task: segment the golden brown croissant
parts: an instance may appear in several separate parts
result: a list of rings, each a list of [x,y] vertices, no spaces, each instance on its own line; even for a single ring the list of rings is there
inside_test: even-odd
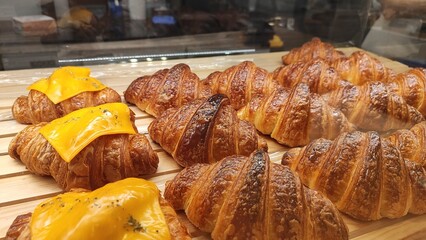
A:
[[[361,129],[378,131],[382,132],[394,129],[409,128],[425,119],[422,114],[413,107],[407,104],[402,97],[393,93],[388,90],[387,85],[381,82],[371,82],[360,86],[347,86],[328,93],[322,96],[330,105],[339,109],[345,114],[349,121]]]
[[[420,165],[426,167],[426,121],[421,122],[415,125],[410,129],[401,129],[394,132],[388,136],[386,138],[396,145],[401,153],[404,159],[408,159],[413,162],[415,162]]]
[[[240,156],[231,156],[213,164],[197,164],[183,170],[171,181],[166,183],[164,196],[176,210],[184,209],[189,220],[197,227],[203,231],[210,232],[213,239],[348,239],[347,229],[339,213],[332,203],[317,192],[304,187],[297,175],[284,166],[271,162],[266,152],[258,150],[248,157]]]
[[[395,132],[386,138],[397,146],[403,158],[407,160],[405,162],[410,172],[412,187],[412,207],[410,208],[410,212],[416,214],[421,214],[426,213],[426,120],[409,129],[402,129]]]
[[[388,84],[389,90],[403,97],[408,104],[414,107],[420,111],[425,117],[426,115],[426,69],[422,68],[415,68],[405,72],[396,75],[395,79]]]
[[[338,71],[342,78],[356,85],[361,85],[364,83],[374,81],[388,82],[392,80],[395,76],[394,71],[384,66],[385,65],[375,58],[363,51],[355,51],[348,57],[342,58],[332,62],[331,65],[333,67]]]
[[[303,148],[294,148],[283,154],[282,163],[299,173],[303,183],[310,188],[320,191],[331,200],[339,210],[360,220],[376,220],[382,218],[396,218],[404,216],[408,212],[417,214],[426,213],[426,172],[424,167],[417,163],[404,158],[397,147],[385,138],[381,138],[377,132],[362,132],[357,131],[342,134],[333,141],[322,139],[315,140]]]
[[[307,61],[318,58],[324,59],[328,63],[335,61],[345,56],[343,52],[336,50],[331,44],[323,42],[315,36],[312,40],[302,45],[301,47],[292,49],[289,53],[283,56],[282,59],[283,63],[287,65],[300,61]]]
[[[148,129],[151,137],[155,142],[159,143],[166,152],[170,153],[177,162],[182,166],[186,167],[198,163],[212,163],[220,160],[224,157],[237,154],[247,156],[258,148],[267,149],[266,141],[258,135],[252,124],[243,120],[238,119],[237,114],[231,106],[228,98],[221,94],[217,94],[205,99],[201,99],[195,100],[179,108],[170,109],[150,124]]]
[[[171,239],[178,240],[183,239],[187,240],[191,239],[188,233],[186,228],[180,221],[174,209],[170,205],[167,201],[160,197],[159,201],[161,209],[163,213],[168,226],[171,237]],[[19,215],[13,222],[9,228],[6,234],[6,240],[31,240],[30,224],[32,213],[26,213],[28,214]]]
[[[247,105],[238,112],[239,118],[247,120],[255,125],[256,129],[265,134],[269,134],[280,143],[291,147],[305,145],[314,139],[322,137],[324,138],[333,139],[342,132],[354,129],[352,125],[342,113],[326,104],[319,95],[310,93],[308,85],[301,83],[290,90],[283,88],[277,88],[270,96],[255,98]]]
[[[274,70],[273,74],[273,78],[283,86],[288,88],[292,88],[299,83],[305,83],[309,85],[310,91],[314,93],[323,94],[335,89],[346,86],[351,84],[348,82],[343,80],[339,73],[322,59],[317,58],[311,60],[305,61],[301,61],[290,64],[291,65],[281,66]]]
[[[12,107],[12,112],[13,116],[18,122],[26,124],[33,124],[43,122],[49,122],[53,120],[64,116],[69,113],[82,108],[96,106],[106,103],[121,102],[120,95],[114,90],[110,88],[105,88],[99,91],[89,92],[83,92],[75,96],[56,104],[53,103],[45,94],[35,90],[30,90],[28,96],[21,96],[16,99]]]
[[[77,154],[69,163],[63,160],[58,153],[48,141],[39,133],[39,129],[47,123],[41,123],[28,126],[16,135],[10,143],[8,152],[11,157],[15,159],[23,162],[30,172],[40,175],[52,176],[56,181],[60,187],[66,190],[73,188],[96,189],[108,183],[129,177],[133,177],[155,173],[157,169],[159,160],[146,137],[140,134],[121,134],[105,135],[97,138]]]
[[[169,108],[179,107],[195,99],[208,97],[214,94],[224,94],[229,98],[232,107],[237,110],[246,104],[250,99],[259,94],[268,94],[277,87],[278,83],[272,78],[272,74],[266,70],[258,67],[253,62],[245,61],[237,65],[231,67],[222,72],[216,71],[209,75],[204,81],[200,81],[198,77],[193,73],[187,65],[183,64],[178,64],[170,69],[161,70],[150,76],[144,76],[133,81],[124,94],[126,101],[135,104],[141,109],[156,117]]]
[[[181,106],[195,99],[205,97],[212,95],[210,89],[202,83],[196,74],[192,72],[189,66],[185,64],[178,64],[169,69],[163,69],[158,71],[152,75],[144,76],[137,79],[132,82],[124,93],[125,100],[130,103],[135,104],[140,109],[156,117],[157,117],[167,109]]]
[[[252,61],[245,61],[237,65],[231,67],[222,72],[215,72],[211,74],[202,82],[212,90],[212,93],[218,93],[226,95],[230,99],[232,107],[237,110],[244,106],[246,104],[255,96],[261,94],[267,95],[277,87],[278,83],[273,79],[271,74],[266,70],[256,66]]]

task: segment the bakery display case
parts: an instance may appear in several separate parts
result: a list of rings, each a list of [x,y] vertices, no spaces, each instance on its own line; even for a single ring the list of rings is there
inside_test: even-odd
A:
[[[163,58],[182,58],[234,54],[257,53],[285,50],[298,46],[315,36],[333,43],[337,46],[356,46],[411,65],[423,66],[425,57],[424,48],[424,19],[423,2],[398,5],[397,1],[375,0],[351,1],[321,1],[317,0],[301,1],[229,1],[208,1],[202,4],[197,1],[153,0],[94,0],[90,1],[44,0],[26,5],[23,0],[3,4],[0,9],[6,13],[0,18],[1,26],[0,49],[2,68],[4,70],[72,65],[89,65],[113,62],[157,60]],[[23,24],[21,18],[26,18]]]
[[[114,239],[222,239],[426,239],[426,82],[424,1],[364,0],[243,1],[239,0],[48,0],[32,1],[17,0],[0,3],[0,168],[0,239],[63,239],[67,237]]]
[[[38,6],[27,10],[40,17],[50,18],[56,23],[55,32],[48,31],[42,23],[36,19],[26,22],[26,28],[20,28],[13,24],[15,16],[3,20],[2,29],[1,51],[3,69],[14,69],[61,66],[69,64],[76,65],[101,64],[134,60],[143,61],[147,59],[182,58],[231,54],[251,53],[256,51],[265,52],[273,35],[273,29],[268,23],[268,15],[251,18],[245,2],[238,3],[210,1],[205,6],[194,1],[136,0],[115,1],[99,0],[97,1],[41,1]],[[10,3],[10,8],[21,7],[19,3]]]
[[[420,212],[407,213],[401,206],[410,206],[413,203],[398,205],[384,203],[380,211],[375,208],[377,205],[368,203],[378,203],[373,200],[377,195],[373,194],[375,189],[386,193],[388,190],[400,196],[402,201],[416,199],[416,206],[426,199],[422,194],[422,168],[412,172],[419,174],[416,182],[418,185],[407,185],[409,175],[406,173],[393,175],[394,170],[407,171],[402,165],[398,168],[394,164],[403,164],[399,151],[391,146],[401,146],[401,153],[407,154],[407,159],[411,159],[411,154],[418,156],[416,161],[421,161],[425,147],[424,138],[416,138],[424,134],[424,121],[411,128],[408,127],[424,118],[416,111],[397,99],[388,99],[397,108],[388,110],[390,114],[397,114],[402,105],[409,108],[412,114],[399,116],[406,120],[406,129],[402,131],[404,123],[388,119],[392,124],[380,124],[380,119],[377,121],[371,118],[352,119],[342,116],[350,113],[373,110],[383,102],[365,99],[356,101],[360,106],[347,110],[347,112],[332,110],[330,106],[326,107],[322,101],[308,93],[306,84],[287,90],[278,91],[281,100],[261,109],[274,109],[274,106],[289,105],[282,110],[284,114],[296,110],[302,114],[305,104],[300,100],[308,98],[312,106],[323,106],[325,113],[313,111],[313,119],[328,118],[328,121],[314,128],[316,131],[308,131],[313,134],[305,135],[303,125],[290,123],[306,123],[306,120],[300,120],[309,115],[283,115],[277,128],[286,127],[283,130],[277,130],[278,135],[261,128],[262,122],[274,118],[280,111],[260,114],[259,124],[248,126],[248,123],[237,119],[238,113],[231,108],[241,102],[241,98],[232,98],[229,100],[222,95],[212,95],[208,100],[191,101],[186,98],[190,106],[176,109],[165,110],[169,105],[164,100],[179,103],[183,98],[161,98],[161,95],[152,95],[152,88],[156,83],[149,84],[151,87],[145,89],[137,87],[137,81],[133,81],[143,76],[164,75],[165,71],[176,71],[185,76],[191,76],[190,71],[195,74],[187,79],[196,82],[210,77],[207,89],[215,89],[216,78],[223,72],[247,70],[251,73],[257,71],[271,73],[282,67],[281,57],[288,52],[234,55],[90,66],[90,76],[100,80],[102,83],[119,93],[134,114],[134,123],[144,143],[142,146],[130,146],[125,138],[120,138],[123,143],[115,146],[122,150],[118,152],[114,151],[114,143],[120,143],[108,137],[109,144],[100,142],[91,143],[97,147],[109,146],[103,152],[103,157],[95,157],[90,165],[85,164],[83,158],[73,162],[73,167],[60,170],[56,168],[63,162],[58,156],[50,158],[48,153],[53,150],[45,145],[47,141],[40,136],[33,137],[37,130],[33,125],[23,124],[17,114],[12,119],[11,110],[22,103],[15,103],[19,95],[28,104],[27,96],[34,98],[32,107],[18,107],[17,111],[24,117],[32,108],[35,112],[33,116],[46,117],[63,108],[71,109],[72,106],[79,106],[88,100],[68,100],[60,103],[56,107],[47,105],[46,101],[40,105],[41,96],[35,97],[26,89],[35,81],[52,75],[57,68],[2,71],[0,92],[0,151],[3,153],[0,157],[1,210],[0,232],[4,237],[8,231],[9,236],[20,232],[16,226],[28,224],[29,217],[27,213],[33,212],[38,206],[62,193],[68,182],[73,184],[105,184],[105,181],[115,179],[123,174],[137,174],[145,164],[150,161],[150,170],[155,172],[141,177],[154,183],[165,197],[174,204],[182,201],[175,195],[182,190],[182,187],[168,188],[166,182],[174,179],[176,175],[180,174],[173,184],[189,184],[179,178],[186,179],[192,175],[184,175],[197,170],[190,168],[184,172],[182,166],[194,161],[204,161],[205,156],[216,156],[218,158],[232,149],[249,149],[249,146],[256,148],[258,146],[258,157],[226,158],[229,160],[215,164],[215,169],[222,169],[223,173],[218,173],[215,179],[214,176],[197,181],[205,183],[226,183],[219,180],[239,169],[245,174],[247,181],[255,181],[247,185],[268,184],[268,189],[276,188],[273,192],[288,189],[289,177],[293,181],[292,184],[301,184],[294,176],[293,170],[306,180],[310,172],[301,169],[316,169],[311,163],[313,160],[332,162],[337,165],[345,163],[349,159],[343,156],[354,156],[358,160],[358,164],[352,165],[369,176],[369,172],[373,173],[385,167],[382,165],[369,165],[369,168],[362,168],[363,164],[380,159],[380,161],[397,159],[398,161],[387,162],[391,167],[383,171],[390,181],[386,183],[396,188],[378,188],[379,182],[371,179],[366,182],[371,188],[367,188],[373,192],[366,192],[367,187],[355,189],[350,188],[349,192],[363,193],[362,195],[351,195],[352,197],[360,196],[361,198],[352,204],[368,204],[360,207],[346,207],[345,204],[335,204],[343,213],[338,218],[335,209],[328,201],[326,209],[316,208],[309,211],[326,211],[320,214],[326,214],[328,224],[330,220],[337,224],[330,228],[324,236],[340,236],[337,239],[371,239],[371,238],[402,239],[424,239],[426,215]],[[358,121],[357,125],[366,125],[377,129],[377,124],[382,128],[396,127],[402,129],[390,135],[378,135],[376,132],[350,132],[352,134],[335,132],[341,124],[345,124],[349,131],[354,125],[351,122]],[[179,219],[194,239],[211,239],[204,227],[180,210],[177,211]],[[322,177],[329,182],[329,185],[309,186],[314,189],[322,186],[326,188],[322,194],[330,194],[330,190],[337,189],[338,182],[332,182],[338,172],[326,170],[326,166],[319,171],[331,178]],[[386,67],[398,73],[406,73],[409,69],[406,65],[386,58],[376,57]],[[124,149],[140,148],[149,150],[136,150],[141,153],[148,151],[149,159],[136,160],[125,156],[129,156]],[[272,170],[267,175],[262,175],[265,169],[275,169],[275,175],[286,170],[286,181],[277,176],[283,184],[273,185],[268,178],[274,178]],[[311,192],[303,196],[315,196],[315,203],[303,203],[303,208],[325,206],[323,198]],[[363,183],[363,174],[348,173],[343,175]],[[359,48],[349,47],[336,49],[349,56]],[[47,169],[36,163],[44,158],[43,164],[57,163],[48,169],[49,173],[43,171]],[[210,148],[198,143],[209,143],[208,139],[215,139],[216,147]],[[252,171],[260,171],[259,176],[264,176],[260,182],[258,178],[250,178]],[[114,161],[122,161],[126,163],[113,167],[107,163],[113,159]],[[173,138],[186,128],[188,137]],[[234,210],[233,206],[237,206],[231,196],[227,207]],[[162,89],[172,86],[180,88],[172,79]],[[373,87],[370,96],[376,96],[380,88]],[[339,136],[335,140],[317,139],[319,135],[333,138]],[[242,162],[251,159],[251,171]],[[82,129],[81,124],[70,129],[73,132]],[[151,95],[154,99],[148,102],[140,101]],[[329,91],[338,84],[316,91]],[[161,116],[155,114],[155,110],[169,113]],[[416,190],[408,194],[408,186],[414,186]],[[212,129],[211,133],[203,134],[201,129]],[[168,117],[170,113],[175,112],[178,119]],[[198,194],[201,203],[207,199],[203,198],[204,194]],[[113,111],[97,111],[110,117],[108,113]],[[410,144],[398,143],[398,141],[410,140]],[[307,144],[307,148],[289,147]],[[11,230],[9,228],[18,215],[23,215],[15,221]],[[357,87],[353,89],[362,92],[367,89]],[[305,211],[291,216],[305,216]],[[303,233],[312,233],[313,230],[303,229]],[[79,156],[90,156],[90,150]],[[202,192],[202,189],[191,191],[191,194]],[[192,211],[202,206],[189,208],[186,211]],[[87,169],[93,169],[93,173],[87,175]],[[181,209],[182,205],[174,205],[174,209]],[[181,146],[175,151],[173,146],[178,144]],[[270,165],[264,168],[262,163],[268,162]],[[244,186],[242,179],[235,182]],[[253,133],[253,128],[259,129],[259,133]],[[282,204],[288,202],[273,198]],[[240,129],[238,134],[234,135],[237,127]],[[315,220],[321,226],[321,218]],[[330,104],[340,98],[334,97]],[[247,199],[258,199],[256,195]],[[182,95],[185,91],[174,92]],[[287,209],[285,205],[277,209]],[[357,96],[363,99],[364,93]],[[91,114],[78,114],[77,117]],[[153,77],[153,79],[161,80],[163,78]],[[88,183],[86,176],[92,178]],[[110,158],[106,156],[116,156],[117,158]],[[207,185],[216,190],[212,184]],[[206,188],[203,191],[214,191]],[[301,208],[290,208],[294,211]],[[261,104],[271,103],[269,100]],[[416,166],[414,161],[410,167]],[[200,114],[193,113],[196,109]],[[92,93],[90,98],[96,98]],[[240,145],[237,148],[233,142]],[[265,152],[265,142],[268,150]],[[281,194],[290,197],[294,195]],[[364,202],[362,199],[372,199]],[[196,216],[205,216],[197,213]],[[292,171],[282,165],[288,166]],[[256,63],[257,69],[252,64]],[[181,78],[174,78],[177,81]]]

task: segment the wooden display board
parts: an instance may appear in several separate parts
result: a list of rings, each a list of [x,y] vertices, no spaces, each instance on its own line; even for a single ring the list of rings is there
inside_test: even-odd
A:
[[[0,238],[5,236],[7,229],[17,215],[32,211],[37,204],[46,199],[62,192],[52,178],[36,176],[28,171],[23,164],[10,158],[7,153],[9,143],[15,134],[25,127],[14,120],[0,121]],[[271,71],[281,65],[281,57],[285,52],[277,52],[273,53],[266,53],[246,55],[221,56],[217,57],[159,61],[90,66],[93,75],[105,84],[122,94],[131,82],[139,76],[151,74],[160,69],[167,68],[181,62],[188,64],[197,75],[203,79],[213,71],[222,70],[246,60],[254,61],[258,66]],[[351,239],[426,239],[426,215],[415,216],[410,214],[402,218],[396,219],[386,219],[370,222],[363,222],[344,216],[344,220],[348,226]],[[50,75],[53,69],[32,69],[28,70],[8,71],[0,72],[0,118],[7,116],[14,101],[18,96],[28,94],[26,87],[37,79]],[[164,191],[164,183],[174,177],[181,169],[173,160],[159,145],[152,143],[153,147],[158,154],[160,159],[159,167],[157,173],[145,178],[156,183],[160,189]],[[136,113],[136,122],[139,132],[145,133],[148,137],[147,128],[153,118],[132,105],[131,109]],[[282,155],[286,148],[280,145],[270,138],[266,137],[269,147],[269,153],[273,162],[280,162]],[[208,234],[203,233],[192,226],[185,217],[184,213],[180,212],[180,215],[188,227],[193,237],[197,239],[209,239]],[[379,58],[384,64],[398,72],[406,71],[408,67],[400,63],[383,58]],[[348,54],[359,49],[353,48],[339,49]]]

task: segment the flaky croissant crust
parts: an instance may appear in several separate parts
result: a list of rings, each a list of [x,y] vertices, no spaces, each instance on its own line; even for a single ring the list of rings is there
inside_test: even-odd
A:
[[[164,150],[171,154],[176,161],[182,166],[186,167],[196,163],[212,163],[221,160],[223,157],[238,154],[247,156],[255,150],[261,148],[266,150],[267,146],[266,141],[258,135],[255,128],[248,122],[238,119],[237,114],[230,104],[229,100],[225,95],[217,94],[208,98],[195,100],[179,108],[170,109],[150,124],[148,130],[150,135],[153,140],[161,145]]]
[[[134,104],[140,109],[156,117],[160,115],[167,109],[181,106],[195,99],[206,97],[211,95],[210,89],[203,85],[197,75],[193,73],[188,65],[184,64],[178,64],[169,69],[163,69],[156,72],[152,75],[148,75],[138,78],[131,83],[124,93],[124,97],[127,102]]]
[[[278,83],[273,78],[272,74],[265,69],[259,67],[250,61],[244,61],[228,68],[222,72],[217,71],[210,74],[207,78],[203,80],[203,84],[207,86],[211,90],[213,94],[224,94],[230,99],[232,107],[237,110],[244,106],[246,104],[254,97],[260,94],[267,95],[273,91],[277,87]]]
[[[277,88],[268,96],[262,96],[255,98],[246,106],[238,111],[240,119],[246,119],[255,125],[256,129],[265,134],[269,134],[280,143],[292,147],[308,144],[311,140],[323,137],[329,139],[334,139],[342,132],[354,130],[354,126],[347,120],[343,113],[327,104],[319,95],[310,93],[308,85],[304,83],[300,83],[290,90],[283,88]]]
[[[106,103],[121,102],[121,97],[116,91],[110,88],[106,88],[99,91],[89,92],[83,92],[75,96],[65,100],[55,105],[45,94],[35,90],[30,90],[28,96],[21,96],[16,99],[12,107],[12,112],[13,116],[19,123],[28,124],[34,124],[42,122],[49,122],[57,118],[62,117],[71,112],[86,107],[90,107],[100,105]]]
[[[250,157],[236,156],[231,156],[213,164],[196,164],[183,170],[172,180],[166,183],[164,196],[176,210],[184,209],[190,221],[203,231],[211,232],[212,239],[348,239],[347,229],[337,210],[331,202],[320,194],[303,186],[297,175],[284,166],[270,162],[268,155],[262,151],[255,151]]]
[[[342,77],[344,79],[356,85],[361,85],[367,82],[378,81],[384,82],[388,82],[392,81],[395,77],[395,72],[387,67],[381,62],[377,59],[369,54],[363,51],[355,51],[348,57],[341,58],[337,60],[330,63],[339,73]]]
[[[68,163],[64,161],[48,141],[39,133],[39,129],[47,123],[41,123],[28,126],[14,137],[9,145],[8,153],[12,158],[22,161],[29,171],[39,175],[43,175],[52,176],[56,181],[60,187],[66,190],[73,188],[96,189],[108,183],[123,179],[129,177],[135,177],[156,172],[159,160],[157,154],[153,150],[149,142],[145,136],[140,134],[118,134],[102,136],[96,139],[87,146]]]
[[[345,80],[335,68],[326,63],[323,59],[318,58],[308,61],[302,61],[290,64],[291,65],[281,66],[274,70],[273,77],[279,84],[285,87],[291,88],[295,87],[298,83],[304,83],[308,84],[311,92],[321,94],[325,94],[335,90],[353,85],[374,85],[374,79],[380,79],[379,77],[367,76],[369,74],[375,74],[368,70],[364,70],[364,73],[357,73],[359,76],[364,75],[363,79],[366,79],[367,81],[350,82]],[[424,116],[426,116],[426,69],[420,68],[414,68],[404,72],[400,73],[393,77],[385,79],[387,82],[382,85],[386,86],[386,92],[393,93],[402,97],[408,105],[410,105],[417,109]],[[362,66],[369,70],[369,64]],[[358,70],[354,68],[351,71],[357,72]],[[366,55],[362,53],[356,53],[359,55]],[[385,69],[382,65],[381,69]],[[375,95],[379,94],[378,91]],[[377,62],[376,58],[374,61]]]
[[[322,42],[319,38],[313,38],[312,40],[302,45],[301,47],[292,49],[290,52],[282,57],[282,61],[286,65],[301,61],[306,62],[315,59],[322,59],[336,69],[342,78],[356,85],[360,85],[366,82],[375,81],[390,82],[395,76],[394,71],[384,66],[378,59],[363,51],[355,51],[350,56],[346,57],[343,52],[336,50],[331,44]]]
[[[290,52],[282,57],[283,63],[287,65],[293,63],[300,61],[307,61],[318,58],[324,59],[328,63],[332,62],[344,57],[344,53],[335,49],[334,46],[329,43],[323,42],[318,38],[314,37],[311,41],[304,43],[301,47],[297,48],[293,48]]]
[[[386,140],[387,139],[396,145],[404,159],[409,159],[409,160],[418,164],[421,166],[426,167],[426,121],[422,121],[422,122],[415,125],[410,129],[401,129],[394,132],[386,136]]]
[[[419,110],[425,117],[426,115],[426,69],[422,68],[414,68],[405,72],[397,74],[395,78],[387,84],[390,91],[402,96],[407,103],[412,106]]]
[[[344,80],[340,75],[335,68],[331,67],[325,60],[320,58],[316,58],[308,61],[299,61],[285,66],[281,66],[274,70],[272,74],[274,79],[282,86],[289,88],[293,88],[300,83],[304,83],[308,84],[310,91],[314,93],[323,94],[339,88],[346,86],[351,84]]]
[[[386,84],[381,82],[370,82],[359,86],[346,86],[330,92],[322,96],[328,104],[340,110],[345,114],[349,121],[355,125],[360,129],[377,131],[382,132],[404,128],[409,128],[425,119],[420,112],[412,106],[408,105],[402,97],[389,90]]]
[[[408,212],[418,214],[426,213],[426,172],[424,167],[401,154],[400,149],[387,138],[383,138],[376,132],[360,132],[356,131],[342,134],[333,141],[322,139],[315,140],[303,148],[294,148],[283,154],[282,163],[299,173],[304,184],[310,188],[315,189],[325,194],[336,206],[339,210],[360,220],[376,220],[382,218],[396,218],[405,216]]]

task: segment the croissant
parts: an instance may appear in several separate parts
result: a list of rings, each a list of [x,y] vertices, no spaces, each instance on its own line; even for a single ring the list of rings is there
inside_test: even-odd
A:
[[[395,76],[394,71],[384,66],[385,65],[375,58],[363,51],[354,51],[349,57],[341,58],[331,63],[331,66],[335,68],[344,79],[356,85],[361,85],[364,83],[374,81],[388,82],[392,80]]]
[[[271,162],[266,152],[258,149],[248,157],[240,156],[231,156],[213,164],[197,164],[183,170],[172,180],[167,182],[164,195],[175,210],[184,209],[189,220],[197,227],[203,231],[210,232],[213,239],[348,239],[347,229],[338,211],[330,201],[317,192],[304,187],[297,175],[284,166]]]
[[[386,137],[389,140],[398,147],[399,150],[404,159],[408,159],[413,162],[415,162],[421,166],[426,167],[426,120],[415,125],[410,129],[401,129],[394,132]]]
[[[347,86],[328,93],[322,96],[330,105],[339,109],[345,114],[349,121],[361,129],[368,130],[373,130],[382,132],[394,129],[408,128],[424,120],[422,114],[413,107],[407,104],[402,97],[391,92],[387,89],[387,85],[381,82],[371,82],[360,86]]]
[[[133,81],[124,93],[124,96],[127,102],[138,105],[137,107],[156,117],[160,116],[164,111],[170,108],[179,107],[195,99],[208,97],[214,94],[224,94],[229,98],[232,107],[237,110],[245,105],[250,99],[259,94],[268,94],[279,85],[272,77],[272,74],[266,70],[258,67],[252,62],[245,61],[237,65],[231,67],[222,72],[217,71],[210,74],[204,81],[200,81],[198,77],[193,73],[187,65],[183,64],[178,64],[170,69],[161,70],[150,76],[144,76]]]
[[[325,103],[319,95],[310,93],[308,85],[301,83],[289,91],[284,88],[278,88],[269,96],[255,98],[247,105],[238,111],[239,118],[247,120],[255,125],[256,129],[265,134],[269,134],[280,143],[291,147],[305,145],[314,139],[322,137],[324,138],[333,139],[342,132],[354,129],[353,125],[347,120],[343,113],[331,107]]]
[[[12,158],[22,161],[29,171],[38,175],[52,176],[61,188],[68,190],[72,188],[96,189],[108,183],[129,177],[133,177],[155,173],[157,169],[159,161],[158,157],[145,136],[140,134],[121,134],[105,135],[97,138],[76,155],[69,163],[63,160],[58,153],[48,141],[39,133],[39,129],[47,123],[40,123],[28,126],[16,135],[10,142],[8,152]]]
[[[185,64],[178,64],[169,69],[163,69],[158,71],[152,75],[143,76],[133,81],[129,86],[124,93],[124,97],[127,102],[134,104],[140,109],[156,117],[157,117],[167,109],[181,106],[195,99],[205,97],[212,95],[210,89],[206,86],[202,84],[198,76],[192,72],[189,66]]]
[[[343,133],[333,141],[324,139],[315,140],[303,148],[294,148],[285,153],[282,158],[282,163],[298,173],[306,186],[322,193],[332,201],[339,210],[355,218],[362,220],[375,220],[383,218],[396,218],[404,216],[408,212],[418,214],[426,213],[426,172],[424,167],[408,159],[404,160],[397,146],[387,139],[382,137],[375,131],[363,132],[356,131],[348,133]]]
[[[202,82],[211,89],[212,93],[219,93],[228,96],[231,102],[232,107],[237,110],[244,106],[246,104],[255,96],[261,94],[267,95],[275,89],[278,84],[267,70],[256,66],[252,61],[245,61],[237,65],[231,67],[222,72],[216,71],[211,74]]]
[[[19,123],[28,124],[34,124],[42,122],[49,122],[53,120],[64,116],[69,113],[82,108],[96,106],[106,103],[121,102],[121,97],[116,91],[110,88],[105,88],[99,91],[89,92],[83,92],[75,96],[65,100],[59,103],[55,104],[43,93],[36,90],[30,90],[28,96],[21,96],[16,99],[12,107],[12,112],[13,116]]]
[[[426,212],[426,121],[420,122],[422,123],[417,124],[410,129],[402,129],[395,132],[386,138],[388,140],[392,142],[399,150],[403,158],[406,159],[405,163],[410,171],[410,175],[412,184],[412,207],[410,208],[410,212],[416,214],[422,214]]]
[[[327,63],[333,62],[341,58],[345,57],[344,53],[335,49],[333,45],[323,42],[318,38],[314,36],[311,41],[307,42],[300,47],[292,49],[290,52],[282,57],[282,60],[285,65],[291,64],[300,61],[308,61],[313,59],[318,58],[324,59]]]
[[[167,201],[161,198],[160,202],[160,206],[168,224],[169,230],[171,235],[171,239],[176,240],[183,239],[187,240],[191,239],[184,225],[180,222],[178,217],[176,213],[173,208],[169,205]],[[31,233],[29,227],[29,222],[30,224],[32,213],[26,213],[28,214],[19,215],[13,222],[9,228],[6,235],[6,240],[13,240],[17,239],[22,240],[31,240]]]
[[[237,114],[230,104],[229,100],[225,95],[217,94],[205,99],[201,99],[195,100],[179,108],[170,109],[150,124],[148,130],[151,137],[155,142],[159,143],[166,152],[170,153],[177,162],[182,166],[186,167],[198,163],[212,163],[220,160],[224,157],[237,154],[247,156],[258,148],[267,149],[266,141],[257,134],[256,130],[250,123],[238,119]]]
[[[323,94],[341,87],[343,87],[351,84],[348,82],[343,80],[337,71],[328,64],[327,64],[325,60],[318,58],[306,61],[301,61],[290,64],[285,66],[281,66],[274,70],[273,75],[273,79],[280,83],[280,85],[288,88],[292,88],[299,83],[305,83],[309,85],[310,91],[319,94]]]
[[[397,74],[394,80],[387,84],[390,91],[402,96],[407,103],[412,106],[419,110],[425,117],[426,115],[426,69],[422,68],[415,68],[403,73]]]
[[[68,209],[68,224],[72,225],[70,221],[75,224],[68,229],[70,238],[85,234],[90,230],[92,235],[96,234],[103,226],[109,223],[115,224],[115,226],[111,226],[114,230],[110,230],[109,233],[114,232],[113,234],[119,235],[126,230],[131,231],[136,235],[140,228],[147,229],[145,225],[138,225],[139,221],[134,218],[138,218],[144,222],[144,210],[150,210],[155,209],[153,213],[147,214],[157,214],[155,206],[146,206],[155,202],[151,192],[147,191],[137,192],[138,189],[130,190],[121,194],[117,190],[113,189],[114,193],[108,193],[112,196],[95,195],[95,198],[86,197],[81,201],[82,197],[78,195],[73,195],[68,193],[59,195],[51,199],[46,200],[37,207],[35,211],[48,207],[47,205],[54,205],[51,200],[62,201],[60,208]],[[165,199],[160,196],[158,198],[159,210],[163,215],[168,231],[170,235],[171,239],[191,239],[186,228],[180,221],[175,211]],[[31,232],[31,220],[34,218],[39,221],[41,220],[36,218],[47,218],[39,213],[29,213],[17,216],[9,228],[6,234],[6,239],[11,240],[18,239],[23,240],[28,240],[35,238],[35,234]],[[58,214],[58,218],[49,217],[50,222],[45,224],[48,229],[51,229],[51,234],[61,235],[67,228],[55,229],[64,213],[59,209]],[[118,210],[129,212],[130,216],[129,219],[116,216],[110,220],[105,220],[105,215]],[[133,207],[128,201],[141,201],[141,197],[150,199],[145,202],[145,206]],[[152,234],[153,230],[157,228],[156,232],[164,230],[159,225],[155,226],[155,221],[158,217],[154,217],[153,222],[150,226],[151,230],[144,230]],[[79,213],[74,212],[80,210],[85,214],[85,218],[81,219],[75,218]],[[88,190],[80,189],[73,189],[77,194],[86,192]],[[97,225],[88,230],[86,225],[89,225],[95,221]],[[96,206],[96,212],[90,209]],[[108,235],[108,229],[103,235]],[[98,220],[102,215],[104,219]],[[128,224],[131,229],[126,229]],[[99,235],[99,239],[103,238]]]

